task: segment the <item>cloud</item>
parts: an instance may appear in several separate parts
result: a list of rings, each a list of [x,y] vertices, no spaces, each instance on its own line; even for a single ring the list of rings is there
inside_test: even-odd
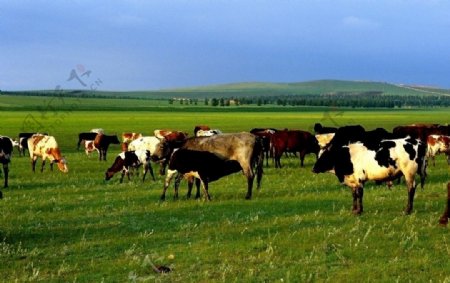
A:
[[[375,21],[368,19],[358,17],[354,16],[347,16],[349,17],[345,17],[342,21],[342,24],[346,27],[354,29],[361,29],[368,30],[366,29],[373,30],[378,28],[382,25],[381,24]]]

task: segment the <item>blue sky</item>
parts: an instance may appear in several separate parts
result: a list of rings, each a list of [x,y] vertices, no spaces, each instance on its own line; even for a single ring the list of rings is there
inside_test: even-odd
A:
[[[38,0],[20,1],[0,0],[0,90],[52,89],[58,86],[69,89],[90,87],[102,90],[151,90],[239,82],[296,82],[323,79],[364,80],[435,86],[450,88],[450,1],[438,0],[315,0],[304,1],[274,0],[205,0],[93,1],[75,0],[45,1]],[[74,79],[68,80],[73,69],[85,85]]]

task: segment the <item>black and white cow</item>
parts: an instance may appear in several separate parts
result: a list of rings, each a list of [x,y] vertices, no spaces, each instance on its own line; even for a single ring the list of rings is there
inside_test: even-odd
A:
[[[340,182],[348,186],[352,189],[353,199],[353,212],[360,215],[363,211],[362,198],[363,200],[363,187],[365,182],[370,180],[381,181],[390,181],[402,175],[405,177],[408,193],[408,202],[405,211],[406,214],[410,214],[413,208],[413,201],[416,187],[415,176],[417,173],[421,178],[421,186],[423,187],[426,175],[426,144],[417,139],[405,138],[401,139],[385,140],[381,141],[377,149],[370,149],[362,143],[358,142],[342,146],[332,146],[324,151],[313,167],[313,173],[333,172],[336,175]]]
[[[164,185],[163,193],[160,199],[165,200],[165,193],[169,185],[172,178],[178,173],[175,183],[175,190],[174,199],[178,198],[178,188],[180,180],[184,177],[194,177],[200,180],[205,195],[205,199],[210,200],[210,196],[208,192],[208,183],[219,179],[230,174],[242,171],[242,168],[237,160],[230,160],[224,159],[213,153],[206,151],[200,151],[181,148],[182,149],[175,150],[170,159],[168,166],[167,174]],[[187,195],[190,195],[191,186]],[[196,195],[200,195],[198,191]]]
[[[8,186],[9,164],[11,160],[12,151],[13,149],[13,145],[12,141],[9,137],[1,136],[0,137],[0,162],[3,166],[4,184],[4,188],[8,187]],[[2,198],[2,193],[0,190],[0,198]]]
[[[144,169],[143,181],[144,181],[147,173],[149,170],[154,182],[155,179],[151,165],[150,160],[151,158],[149,150],[137,150],[135,151],[128,151],[120,153],[116,158],[114,162],[110,168],[108,168],[105,174],[105,180],[109,180],[113,177],[116,172],[122,171],[120,182],[122,183],[125,174],[127,174],[128,179],[130,180],[129,172],[131,168],[137,168],[143,165]]]

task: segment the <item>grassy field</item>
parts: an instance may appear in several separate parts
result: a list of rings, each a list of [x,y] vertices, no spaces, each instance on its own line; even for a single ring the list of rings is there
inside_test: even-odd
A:
[[[135,179],[120,184],[117,176],[109,182],[103,182],[104,173],[120,150],[119,146],[111,146],[107,162],[99,162],[94,155],[89,158],[76,150],[77,133],[102,126],[108,134],[133,131],[151,135],[154,129],[177,129],[191,133],[195,124],[206,124],[226,132],[247,131],[254,127],[269,127],[311,130],[314,123],[321,122],[326,125],[362,124],[368,129],[382,126],[390,130],[396,125],[416,123],[449,123],[449,109],[386,111],[366,111],[300,109],[289,112],[264,111],[242,112],[148,111],[75,111],[62,109],[53,111],[1,111],[0,134],[16,137],[19,132],[38,129],[55,135],[68,162],[69,173],[45,171],[32,174],[29,158],[14,155],[10,169],[10,188],[3,190],[4,198],[0,202],[0,281],[85,282],[309,282],[314,281],[353,282],[450,282],[450,254],[448,229],[438,226],[438,219],[444,208],[446,183],[450,180],[448,166],[443,156],[438,157],[436,166],[427,168],[429,176],[424,190],[417,189],[413,214],[405,217],[402,212],[408,198],[404,184],[396,185],[391,190],[368,182],[365,191],[364,214],[358,218],[351,214],[351,195],[349,189],[340,185],[334,175],[310,173],[315,158],[309,155],[301,169],[297,158],[282,158],[283,169],[276,169],[271,165],[265,169],[261,190],[254,192],[253,200],[245,201],[246,183],[242,174],[235,174],[212,183],[210,187],[212,201],[186,199],[172,200],[173,191],[169,191],[165,202],[159,202],[164,177],[157,176],[157,181]],[[153,271],[152,265],[165,265],[173,269],[169,274],[158,274]],[[181,194],[185,193],[183,182]]]

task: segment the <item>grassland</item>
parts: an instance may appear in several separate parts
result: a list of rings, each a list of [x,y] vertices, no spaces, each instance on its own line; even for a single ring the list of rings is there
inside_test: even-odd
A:
[[[10,188],[3,190],[4,198],[0,203],[0,281],[87,282],[311,282],[320,281],[347,282],[450,282],[450,273],[448,228],[438,227],[437,221],[444,208],[445,195],[444,187],[449,178],[449,170],[444,158],[440,156],[435,167],[429,167],[426,189],[417,191],[413,215],[405,216],[402,212],[407,197],[404,184],[395,185],[392,190],[368,182],[365,192],[365,213],[357,218],[350,213],[351,197],[348,189],[340,185],[334,175],[310,173],[315,157],[308,156],[303,169],[296,158],[282,158],[283,169],[266,168],[261,191],[255,191],[252,201],[245,201],[245,180],[241,174],[235,174],[210,184],[212,201],[172,199],[170,190],[164,203],[159,199],[164,179],[159,175],[156,182],[148,180],[144,183],[137,179],[120,184],[117,177],[107,183],[103,181],[104,173],[120,150],[118,146],[111,146],[107,162],[99,162],[94,155],[89,158],[76,150],[77,133],[102,126],[109,134],[133,131],[150,135],[157,128],[177,129],[192,133],[193,125],[204,124],[229,132],[244,131],[256,127],[269,127],[311,130],[314,123],[319,122],[329,125],[361,124],[369,129],[381,126],[390,129],[399,124],[422,123],[449,123],[448,109],[387,111],[355,111],[335,109],[299,108],[283,111],[259,108],[257,112],[245,110],[230,112],[196,111],[195,107],[186,110],[169,108],[157,109],[158,105],[132,112],[127,105],[135,102],[122,100],[111,101],[108,105],[115,108],[99,112],[101,105],[94,107],[90,104],[84,101],[75,107],[26,111],[19,107],[12,111],[1,111],[0,134],[15,137],[21,131],[33,130],[38,126],[56,137],[69,163],[69,174],[46,171],[31,173],[29,158],[14,155],[11,166]],[[152,268],[152,264],[169,266],[174,270],[167,274],[156,274]],[[26,107],[31,109],[43,100],[37,100]],[[10,100],[0,103],[21,104]]]

